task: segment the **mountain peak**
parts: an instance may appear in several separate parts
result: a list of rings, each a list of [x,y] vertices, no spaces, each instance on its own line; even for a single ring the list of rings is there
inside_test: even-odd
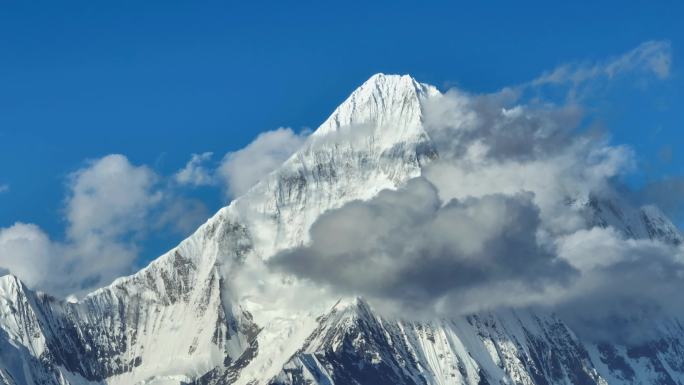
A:
[[[374,127],[374,134],[385,138],[397,135],[405,140],[407,133],[416,133],[416,129],[421,128],[422,112],[422,104],[425,99],[440,94],[434,86],[420,83],[408,75],[388,75],[379,73],[372,76],[353,92],[331,115],[319,128],[313,136],[321,136],[340,131],[356,126],[367,126]]]
[[[17,293],[23,291],[23,284],[19,278],[13,274],[9,273],[0,277],[0,297],[9,296],[13,296]]]
[[[20,282],[19,278],[15,275],[11,273],[6,273],[8,274],[1,275],[0,278],[0,284],[17,284]]]
[[[387,84],[395,86],[402,86],[412,88],[420,88],[420,83],[415,79],[411,76],[407,74],[402,75],[396,74],[392,74],[376,73],[363,83],[361,87],[380,86]]]

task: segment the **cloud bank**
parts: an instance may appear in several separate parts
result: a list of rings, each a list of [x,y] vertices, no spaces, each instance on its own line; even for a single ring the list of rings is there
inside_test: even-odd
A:
[[[564,286],[575,273],[567,262],[556,257],[552,251],[537,240],[540,225],[539,208],[533,203],[531,194],[495,194],[445,202],[440,201],[435,186],[423,178],[416,178],[400,191],[384,191],[368,202],[353,202],[340,209],[323,214],[311,228],[311,245],[282,252],[269,261],[271,265],[288,272],[334,287],[336,291],[386,300],[402,314],[410,312],[417,316],[430,316],[435,313],[455,313],[450,307],[458,305],[458,312],[468,313],[504,304],[512,305],[510,291],[543,291],[546,284]],[[526,304],[526,299],[520,296],[520,304]]]
[[[604,62],[563,65],[524,85],[481,96],[453,89],[423,104],[423,125],[439,154],[439,159],[425,166],[420,176],[398,191],[384,191],[371,201],[356,201],[322,215],[311,227],[310,243],[277,254],[265,265],[250,260],[230,285],[235,292],[252,285],[275,302],[287,301],[295,306],[307,306],[320,295],[363,295],[381,310],[405,317],[455,316],[504,307],[531,307],[559,313],[582,335],[593,340],[634,344],[649,338],[650,332],[673,317],[684,316],[684,306],[676,300],[684,288],[684,246],[656,239],[634,239],[622,229],[595,220],[599,202],[614,202],[624,191],[618,180],[635,167],[634,154],[628,147],[612,144],[608,135],[588,129],[591,117],[575,97],[558,104],[541,98],[525,99],[525,90],[554,86],[567,88],[570,95],[576,95],[578,87],[635,75],[666,79],[670,76],[671,50],[669,42],[646,42],[633,50]],[[65,240],[53,241],[37,225],[20,223],[0,230],[0,271],[12,271],[33,286],[64,294],[96,287],[132,270],[137,258],[137,239],[144,237],[147,228],[173,227],[178,231],[190,231],[197,224],[186,218],[207,215],[201,202],[180,197],[149,168],[132,164],[122,155],[111,155],[92,161],[69,177],[64,211],[67,224]],[[263,133],[241,150],[226,154],[217,165],[211,165],[212,153],[193,154],[189,162],[172,177],[176,186],[222,185],[230,198],[245,192],[294,153],[305,142],[307,134],[283,128]],[[669,212],[682,211],[681,180],[674,178],[653,183],[627,197],[637,211],[640,204],[657,203]]]
[[[439,152],[439,159],[423,168],[422,175],[397,191],[384,191],[369,201],[356,201],[322,215],[310,228],[311,243],[281,252],[267,262],[271,268],[327,288],[329,292],[365,296],[377,308],[405,318],[455,316],[505,307],[537,308],[560,314],[580,335],[598,342],[640,343],[652,336],[651,332],[675,317],[684,316],[684,306],[675,299],[684,289],[684,254],[683,245],[653,238],[634,239],[626,229],[596,222],[597,202],[612,202],[638,214],[640,208],[627,202],[669,201],[671,209],[680,207],[680,200],[668,194],[678,190],[678,181],[664,181],[639,193],[639,199],[619,199],[622,188],[618,180],[635,168],[634,154],[628,147],[611,144],[608,135],[589,129],[591,118],[578,103],[568,99],[564,104],[522,99],[521,94],[508,89],[494,94],[472,95],[455,89],[427,101],[423,110],[424,127]],[[544,76],[543,82],[569,83],[588,82],[598,76],[609,78],[644,71],[660,80],[669,74],[669,43],[648,42],[620,57],[595,66]]]

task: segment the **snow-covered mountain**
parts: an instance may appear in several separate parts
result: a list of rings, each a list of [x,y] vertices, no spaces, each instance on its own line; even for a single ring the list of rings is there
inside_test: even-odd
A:
[[[221,210],[183,242],[134,275],[117,280],[77,301],[63,301],[32,290],[11,274],[0,278],[0,385],[53,384],[160,384],[442,384],[684,384],[684,328],[677,322],[659,325],[659,339],[632,347],[581,341],[561,319],[548,314],[513,310],[420,322],[382,317],[361,299],[343,298],[338,301],[312,301],[294,309],[261,294],[263,284],[258,276],[252,277],[254,290],[239,292],[232,283],[246,266],[257,266],[281,250],[308,242],[308,228],[323,213],[354,200],[368,200],[384,189],[396,189],[420,174],[422,167],[440,157],[421,120],[425,101],[440,94],[435,87],[419,83],[409,76],[375,75],[356,90],[311,136],[305,146],[246,193]],[[635,208],[624,202],[591,198],[581,205],[594,225],[612,226],[632,238],[657,239],[676,244],[684,240],[676,228],[656,207]]]

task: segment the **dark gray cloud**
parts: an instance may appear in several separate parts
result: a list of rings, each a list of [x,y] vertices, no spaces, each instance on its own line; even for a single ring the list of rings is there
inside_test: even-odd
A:
[[[498,297],[501,304],[528,303],[562,315],[580,335],[593,341],[637,344],[646,341],[657,333],[656,325],[684,315],[684,305],[674,300],[684,289],[684,259],[680,248],[657,241],[626,239],[613,229],[594,229],[570,207],[562,202],[567,198],[582,200],[591,195],[612,199],[616,191],[627,198],[635,208],[650,203],[661,208],[673,218],[680,220],[684,209],[684,183],[681,178],[673,177],[649,183],[639,191],[631,191],[618,184],[616,178],[632,169],[634,162],[631,149],[610,144],[603,134],[583,131],[579,125],[583,118],[581,108],[576,106],[532,105],[512,105],[507,92],[494,95],[472,96],[453,91],[434,103],[426,113],[431,138],[437,142],[441,160],[427,167],[425,174],[438,188],[440,197],[464,199],[473,196],[481,197],[493,194],[514,194],[524,191],[534,191],[534,201],[540,209],[541,222],[538,226],[552,244],[561,245],[571,239],[582,239],[582,245],[572,241],[573,252],[567,249],[550,251],[571,265],[577,273],[570,283],[554,281],[558,277],[551,275],[537,281],[546,283],[539,287],[541,295],[505,287],[505,291],[499,290],[491,281],[489,295]],[[482,294],[474,295],[466,290],[457,290],[448,297],[457,306],[473,302],[486,303],[491,300]],[[592,259],[596,264],[584,264],[585,259]],[[585,236],[588,229],[593,236]]]
[[[496,160],[511,160],[524,161],[550,155],[569,145],[569,143],[577,139],[577,130],[583,117],[583,110],[577,105],[554,106],[549,104],[527,105],[516,104],[519,95],[511,90],[505,90],[495,94],[477,95],[468,95],[456,90],[450,90],[444,94],[428,100],[425,104],[424,119],[427,132],[438,147],[438,151],[442,157],[459,158],[477,156],[483,156]]]
[[[671,63],[671,47],[668,41],[647,41],[627,53],[603,62],[566,64],[526,84],[504,89],[496,93],[474,95],[453,89],[438,97],[431,98],[425,103],[423,120],[428,133],[435,143],[442,159],[446,158],[461,159],[484,158],[497,161],[521,161],[536,160],[552,156],[579,141],[600,140],[603,134],[597,131],[586,131],[581,123],[589,118],[579,103],[595,93],[592,87],[614,80],[619,77],[644,75],[662,80],[669,76]],[[568,92],[566,96],[556,95],[543,86],[552,85],[560,91]],[[586,93],[587,97],[578,97],[578,93]]]
[[[284,251],[270,260],[272,266],[304,278],[329,286],[340,292],[387,300],[402,311],[432,310],[454,314],[502,305],[514,305],[525,301],[525,296],[493,295],[492,286],[508,291],[512,286],[524,292],[543,291],[546,285],[566,285],[575,274],[574,269],[537,241],[537,234],[540,224],[539,209],[532,201],[532,195],[523,193],[512,195],[497,194],[442,203],[434,186],[422,177],[410,181],[406,187],[397,191],[384,191],[370,201],[356,201],[322,215],[311,227],[311,241],[308,245]],[[446,304],[450,309],[439,309]]]
[[[586,214],[591,197],[609,201],[626,192],[616,182],[635,167],[634,153],[627,147],[612,144],[607,134],[587,129],[594,124],[572,97],[561,104],[548,103],[540,99],[523,101],[521,94],[536,86],[530,83],[519,89],[505,89],[495,94],[473,95],[453,90],[425,102],[423,122],[440,158],[423,168],[423,175],[397,191],[384,191],[368,202],[353,202],[322,215],[311,228],[309,244],[282,252],[268,261],[269,266],[296,276],[336,294],[363,295],[377,308],[410,317],[463,314],[502,307],[532,307],[560,314],[575,330],[590,341],[638,344],[653,337],[658,326],[684,314],[684,305],[675,299],[684,289],[684,253],[681,246],[654,240],[625,238],[624,228],[592,227],[594,223]],[[606,79],[636,71],[667,78],[669,63],[669,45],[648,43],[614,60],[574,72],[569,68],[548,75],[536,85],[588,84],[594,78]],[[684,184],[676,178],[655,182],[615,204],[638,217],[640,204],[655,204],[671,214],[681,209]]]

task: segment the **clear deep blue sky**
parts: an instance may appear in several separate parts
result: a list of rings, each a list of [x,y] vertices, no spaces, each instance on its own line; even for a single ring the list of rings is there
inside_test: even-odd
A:
[[[191,153],[210,151],[220,154],[243,147],[260,132],[286,125],[293,128],[316,127],[353,89],[375,72],[406,73],[444,89],[454,85],[472,92],[486,92],[530,80],[562,63],[579,60],[598,60],[621,54],[648,40],[668,40],[672,43],[673,61],[671,78],[643,92],[637,89],[617,93],[605,107],[602,121],[613,133],[614,141],[634,146],[646,177],[681,174],[684,155],[676,149],[684,148],[684,27],[682,2],[610,1],[543,2],[509,1],[437,2],[409,1],[341,2],[305,1],[294,2],[132,1],[10,1],[0,3],[0,185],[9,184],[10,190],[0,195],[0,228],[18,221],[37,223],[57,239],[63,232],[62,208],[67,174],[81,166],[84,160],[121,152],[135,164],[147,164],[166,176],[184,165]],[[198,192],[213,211],[223,204],[219,190]],[[147,254],[156,254],[177,240],[164,237],[144,246]],[[671,160],[658,155],[671,151]]]

